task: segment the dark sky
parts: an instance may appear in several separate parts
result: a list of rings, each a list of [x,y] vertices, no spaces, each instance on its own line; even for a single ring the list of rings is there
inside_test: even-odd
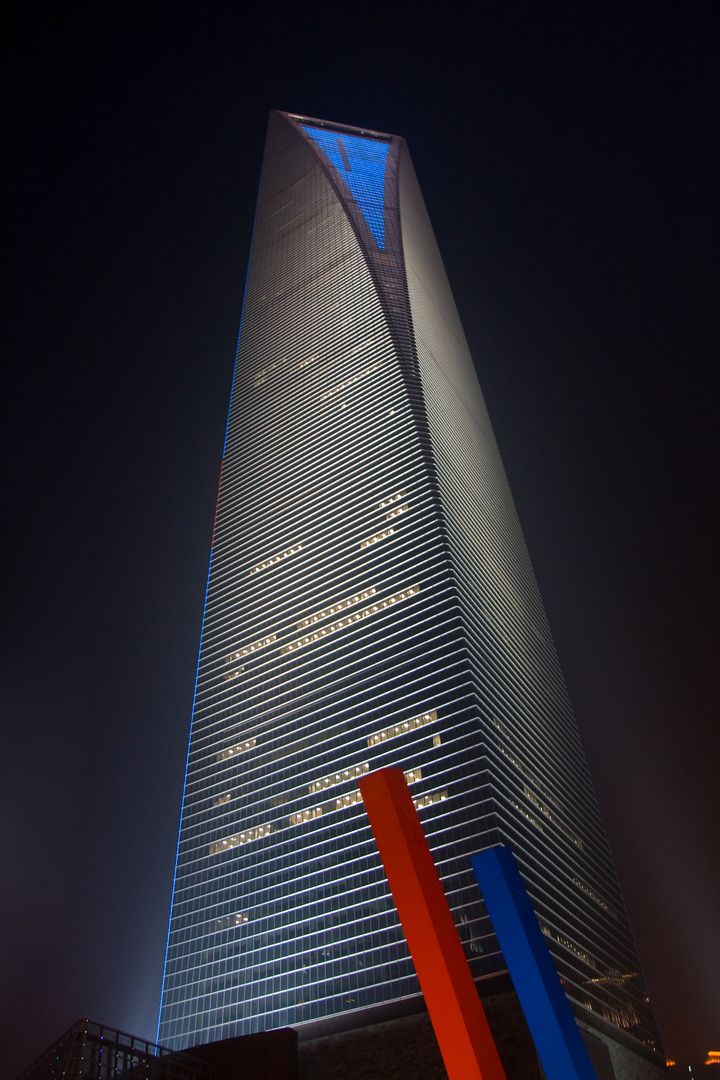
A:
[[[2,1080],[9,1080],[80,1015],[153,1037],[159,993],[185,753],[219,465],[267,113],[273,107],[402,134],[409,143],[483,386],[565,671],[667,1052],[686,1064],[720,1047],[720,889],[718,589],[719,92],[717,59],[720,15],[712,2],[489,2],[340,5],[138,4],[24,6],[6,40],[3,195],[5,207],[2,432],[2,800]]]

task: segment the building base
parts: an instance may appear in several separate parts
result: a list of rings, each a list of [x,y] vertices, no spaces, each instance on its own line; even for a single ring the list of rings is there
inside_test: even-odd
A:
[[[298,1026],[298,1080],[448,1080],[422,996]],[[579,1026],[598,1080],[660,1080],[667,1075],[663,1061],[630,1036],[599,1018],[587,1018],[586,1010],[576,1010]],[[483,1005],[508,1080],[546,1080],[516,994],[505,979],[498,978],[487,995],[483,994]]]
[[[299,1026],[239,1036],[174,1052],[88,1020],[80,1020],[28,1068],[17,1080],[99,1080],[112,1074],[136,1075],[139,1066],[147,1080],[448,1080],[423,998],[419,995]],[[482,981],[482,1003],[508,1080],[545,1080],[519,1001],[505,973]],[[660,1080],[668,1075],[663,1061],[632,1037],[584,1009],[574,1009],[598,1080]]]

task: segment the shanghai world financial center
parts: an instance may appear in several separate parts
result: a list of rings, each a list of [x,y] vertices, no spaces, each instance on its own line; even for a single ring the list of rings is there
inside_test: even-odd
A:
[[[403,768],[431,848],[479,990],[505,968],[470,867],[469,856],[500,841],[513,849],[570,1000],[654,1049],[659,1042],[591,782],[545,615],[471,359],[406,145],[401,138],[275,111],[269,122],[221,476],[188,759],[158,1040],[174,1048],[366,1010],[371,1006],[417,998],[419,987],[358,791],[357,778],[382,766]]]

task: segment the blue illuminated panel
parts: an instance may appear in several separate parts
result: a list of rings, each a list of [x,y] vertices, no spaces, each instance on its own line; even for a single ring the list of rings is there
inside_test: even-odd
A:
[[[384,179],[389,143],[303,125],[304,130],[310,135],[340,173],[355,199],[380,249],[385,250],[384,221]]]

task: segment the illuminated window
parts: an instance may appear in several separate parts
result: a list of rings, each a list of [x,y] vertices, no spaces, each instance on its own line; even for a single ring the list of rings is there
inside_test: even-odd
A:
[[[321,806],[317,806],[312,808],[304,810],[294,814],[290,815],[289,820],[291,825],[297,825],[309,820],[322,816],[323,811]]]
[[[433,747],[439,747],[442,742],[440,734],[435,734],[432,739]]]
[[[511,800],[510,805],[512,806],[536,828],[540,831],[544,831],[543,825],[532,815],[517,803]]]
[[[273,824],[266,824],[234,835],[210,845],[209,848],[209,853],[213,855],[259,839],[270,834],[274,829]]]
[[[318,640],[338,630],[352,625],[361,620],[377,613],[420,592],[420,585],[415,585],[390,596],[346,617],[319,629],[302,638],[283,646],[282,653],[288,653]]]
[[[272,634],[253,643],[233,653],[226,658],[226,663],[231,663],[238,660],[274,643],[277,638],[277,634]]]
[[[224,674],[224,678],[226,681],[235,679],[239,677],[244,671],[244,667],[241,666],[233,670]]]
[[[253,574],[268,568],[287,558],[303,549],[303,545],[299,544],[286,550],[251,568],[250,573]]]
[[[523,786],[525,796],[550,820],[581,850],[585,849],[583,843],[579,836],[551,811],[525,783]]]
[[[597,966],[594,960],[567,937],[560,933],[555,933],[555,939],[567,949],[572,952],[585,962],[590,967],[596,968]]]
[[[383,509],[394,502],[406,497],[407,491],[403,490],[396,493],[381,501],[377,506],[378,509]]]
[[[325,400],[347,389],[376,370],[381,367],[381,362],[378,362],[364,369],[342,383],[330,389],[320,396],[321,401]]]
[[[619,1006],[615,1009],[605,1005],[601,1005],[600,1010],[603,1017],[611,1023],[619,1027],[626,1029],[634,1027],[638,1022],[638,1017],[636,1011],[629,1006],[627,1007]]]
[[[446,790],[429,793],[425,795],[412,800],[417,810],[418,809],[444,801],[448,798],[448,791]]]
[[[538,918],[539,925],[544,935],[559,943],[572,952],[585,962],[590,967],[597,969],[597,964],[589,955],[563,934],[555,931],[542,919]],[[590,979],[589,983],[604,982],[605,980]]]
[[[510,734],[505,724],[495,717],[492,717],[492,722],[505,736],[509,738]]]
[[[403,504],[403,505],[396,507],[388,512],[386,515],[386,519],[389,520],[402,514],[409,510],[408,504]]]
[[[573,883],[604,910],[615,919],[618,920],[618,915],[611,906],[607,904],[604,900],[587,885],[578,878],[572,877]]]
[[[256,738],[252,738],[241,743],[235,745],[218,753],[216,756],[216,760],[220,762],[233,757],[238,754],[254,748],[256,744]]]
[[[217,919],[216,923],[218,930],[220,930],[232,928],[246,924],[250,920],[246,912],[240,912],[235,914],[230,915]]]
[[[332,774],[310,784],[308,789],[310,794],[335,786],[348,780],[362,776],[369,772],[369,763],[366,763]]]
[[[227,803],[232,800],[233,796],[231,793],[224,793],[216,798],[213,803],[213,806],[216,807]]]
[[[339,810],[358,804],[363,801],[361,791],[357,789],[340,797],[335,800],[334,809]],[[404,773],[406,781],[409,784],[422,779],[422,773],[420,768],[417,768]],[[440,801],[440,799],[435,799],[431,801]],[[331,803],[328,809],[333,808]],[[428,803],[422,803],[422,805],[428,805]],[[418,805],[417,799],[414,804]]]
[[[363,591],[324,609],[297,623],[298,629],[303,629],[333,615],[354,605],[370,598],[376,594],[375,586]]]
[[[253,380],[253,386],[258,387],[267,381],[268,376],[278,369],[286,360],[286,356],[279,359],[273,362],[257,373]]]
[[[419,715],[378,732],[371,735],[367,738],[367,743],[369,747],[376,745],[382,742],[396,737],[437,720],[437,711],[431,711]],[[434,742],[434,746],[440,744]],[[438,740],[440,736],[435,736]]]
[[[507,748],[500,744],[498,744],[501,753],[528,779],[543,793],[543,795],[559,809],[563,809],[561,805],[546,785],[513,754]]]
[[[335,809],[338,810],[363,802],[361,791],[358,789],[335,800]]]
[[[393,535],[395,530],[392,526],[362,541],[360,545],[361,549],[366,548],[389,536]]]

